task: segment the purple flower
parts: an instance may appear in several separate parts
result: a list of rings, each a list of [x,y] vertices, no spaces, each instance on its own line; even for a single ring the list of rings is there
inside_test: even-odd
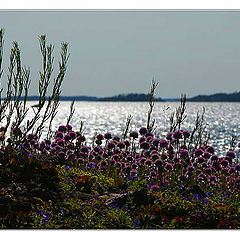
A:
[[[81,152],[86,153],[90,152],[89,151],[88,147],[84,146],[82,147],[81,148]]]
[[[138,138],[138,133],[135,131],[134,131],[130,133],[130,137],[134,139]]]
[[[63,137],[64,137],[62,132],[58,131],[59,132],[56,132],[55,136],[54,136],[56,140],[58,138],[63,139]]]
[[[132,169],[130,172],[130,174],[132,177],[137,176],[137,170],[136,169]]]
[[[204,151],[200,148],[199,149],[195,149],[194,152],[195,157],[199,157],[199,156],[203,155]]]
[[[146,150],[150,149],[149,148],[149,143],[147,142],[143,142],[140,144],[140,148]]]
[[[61,150],[58,154],[58,155],[60,158],[64,158],[65,157],[65,153],[62,151]]]
[[[144,164],[147,166],[150,166],[148,167],[152,166],[152,161],[148,159],[147,159]]]
[[[45,215],[41,222],[44,223],[49,219],[50,215],[51,214],[46,214],[48,215]]]
[[[183,136],[185,139],[190,137],[190,135],[189,131],[185,130],[182,131]]]
[[[96,139],[95,143],[99,146],[102,144],[102,140]]]
[[[126,146],[127,147],[131,146],[130,145],[130,142],[127,140],[125,140],[124,143]]]
[[[115,148],[115,143],[113,142],[109,142],[107,145],[107,149],[111,149]]]
[[[141,137],[139,140],[139,143],[141,143],[147,140],[146,139],[145,137]]]
[[[154,161],[161,158],[160,157],[156,152],[155,155],[154,153],[151,157],[153,161],[154,159]]]
[[[183,135],[181,131],[175,131],[172,136],[174,138],[172,139],[178,140],[183,138]]]
[[[203,158],[204,156],[205,159],[209,159],[211,156],[212,155],[208,152],[204,152]]]
[[[68,133],[71,138],[71,139],[75,139],[76,137],[76,133],[73,131],[69,131],[69,133]]]
[[[46,141],[45,139],[45,144],[47,145],[51,145],[51,141],[47,139]]]
[[[232,159],[233,159],[237,156],[236,155],[233,151],[228,151],[226,155],[228,157]]]
[[[138,222],[134,222],[134,226],[136,227],[140,227],[141,223],[139,220]]]
[[[181,150],[180,153],[180,157],[184,159],[189,158],[189,154],[188,150]]]
[[[64,137],[64,139],[66,142],[72,139],[70,135],[68,134],[67,133]]]
[[[155,164],[157,168],[161,168],[163,164],[163,161],[161,160],[157,160],[156,159]]]
[[[216,176],[212,175],[213,176],[210,176],[209,180],[210,178],[210,181],[214,182],[218,181],[217,180]]]
[[[228,166],[229,162],[225,159],[223,159],[220,163],[221,165],[225,167]]]
[[[206,161],[205,160],[203,157],[198,157],[197,160],[198,163],[201,164]]]
[[[166,139],[170,141],[173,140],[172,135],[174,134],[172,132],[168,132],[166,138]]]
[[[170,163],[166,163],[164,167],[165,169],[171,171],[173,169],[173,165]]]
[[[119,142],[117,145],[118,148],[123,149],[125,148],[125,144],[123,142]]]
[[[21,136],[22,134],[22,132],[20,128],[16,127],[17,128],[14,128],[12,132],[14,136]]]
[[[157,175],[156,172],[157,171],[152,170],[151,172],[150,170],[150,175],[151,177],[155,177]]]
[[[235,167],[230,167],[228,172],[230,173],[228,174],[233,174],[237,171],[235,171]]]
[[[113,136],[109,133],[105,133],[104,136],[105,139],[110,140],[112,137]]]
[[[239,175],[236,179],[236,183],[239,184],[240,184],[240,177]]]
[[[138,167],[139,166],[135,163],[134,162],[131,166],[132,169],[137,169]]]
[[[114,141],[119,142],[120,141],[120,137],[116,136],[115,136],[111,139]]]
[[[62,125],[58,127],[58,131],[60,132],[64,132],[63,133],[67,131],[67,127],[63,125]]]
[[[143,127],[141,127],[139,131],[140,135],[144,135],[148,133],[148,132],[147,128]]]
[[[209,175],[212,173],[212,168],[210,167],[205,169],[205,173]]]
[[[206,149],[206,151],[212,154],[214,154],[214,148],[212,146],[208,146]]]
[[[160,143],[160,139],[153,139],[152,142],[153,145],[157,147],[158,147],[159,143]]]
[[[65,167],[66,171],[70,171],[70,167],[68,166]]]
[[[166,148],[168,145],[168,141],[166,140],[160,140],[160,147],[162,148]]]
[[[27,137],[28,140],[31,140],[35,138],[35,135],[33,134],[28,134]]]
[[[240,165],[236,165],[235,168],[236,171],[240,171]]]
[[[83,142],[87,140],[86,139],[85,136],[81,135],[77,137],[77,139],[79,142]]]
[[[104,138],[105,137],[101,134],[99,134],[95,137],[99,140],[102,141]]]
[[[67,130],[70,131],[72,130],[72,126],[70,125],[66,125]]]

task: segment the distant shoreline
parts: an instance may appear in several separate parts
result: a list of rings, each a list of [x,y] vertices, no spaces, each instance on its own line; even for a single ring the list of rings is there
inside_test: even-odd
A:
[[[60,101],[85,101],[106,102],[148,102],[149,95],[147,94],[138,94],[133,93],[129,94],[122,94],[110,97],[105,97],[83,96],[62,96],[60,97]],[[234,93],[229,93],[231,94],[223,93],[218,93],[210,95],[199,95],[194,97],[188,98],[187,99],[188,102],[240,102],[240,92],[236,92]],[[179,102],[181,98],[153,98],[154,103],[155,102]],[[39,101],[39,96],[28,96],[27,101]],[[21,97],[20,100],[23,100],[23,97]],[[3,101],[6,98],[2,98]]]

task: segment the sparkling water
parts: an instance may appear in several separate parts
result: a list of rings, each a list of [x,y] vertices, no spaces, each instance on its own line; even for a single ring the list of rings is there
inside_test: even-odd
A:
[[[121,136],[125,126],[126,120],[129,115],[133,116],[130,127],[130,130],[137,130],[142,126],[146,126],[147,120],[147,114],[149,106],[147,102],[75,102],[75,112],[70,123],[75,131],[78,131],[82,120],[84,124],[83,127],[84,135],[90,142],[95,133],[103,133],[110,132],[114,135]],[[232,135],[237,137],[240,133],[239,124],[240,103],[206,103],[208,102],[193,103],[187,102],[187,106],[186,113],[187,117],[182,126],[183,129],[191,130],[194,126],[197,112],[202,113],[203,107],[205,108],[205,114],[204,116],[207,126],[204,130],[205,134],[210,130],[210,139],[209,144],[212,144],[216,149],[218,154],[223,154],[228,150]],[[172,112],[179,106],[179,102],[156,102],[152,114],[152,119],[155,119],[156,125],[156,137],[164,138],[169,130],[170,123],[169,118]],[[53,122],[53,130],[56,130],[57,126],[64,124],[66,124],[70,109],[71,102],[65,101],[60,104],[57,115]],[[28,116],[30,119],[33,115],[33,110],[31,108]],[[29,102],[29,106],[36,104],[36,102]],[[43,136],[46,136],[47,127],[45,128]]]

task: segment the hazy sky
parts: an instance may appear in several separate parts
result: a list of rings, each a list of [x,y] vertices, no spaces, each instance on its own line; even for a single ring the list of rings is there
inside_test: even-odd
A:
[[[12,41],[18,41],[22,50],[25,65],[30,66],[31,72],[32,86],[30,90],[30,94],[37,94],[38,73],[41,68],[41,58],[39,48],[38,36],[46,33],[49,43],[55,44],[55,61],[58,61],[61,42],[65,41],[69,42],[70,57],[66,76],[63,86],[63,95],[111,96],[116,94],[133,92],[137,93],[148,92],[153,76],[159,83],[156,95],[164,98],[171,97],[179,97],[181,93],[186,93],[189,98],[198,94],[209,94],[219,92],[229,92],[239,91],[240,73],[240,12],[221,12],[197,11],[193,12],[179,11],[169,11],[139,12],[127,11],[123,12],[117,11],[25,11],[0,11],[0,27],[5,28],[5,46],[4,50],[5,78],[7,71],[8,57]]]

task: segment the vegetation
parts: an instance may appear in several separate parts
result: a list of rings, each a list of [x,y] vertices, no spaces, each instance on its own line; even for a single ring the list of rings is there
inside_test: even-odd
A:
[[[185,112],[186,106],[186,97],[182,96],[179,106],[171,116],[169,120],[169,132],[165,139],[159,139],[155,134],[155,122],[151,116],[154,105],[153,98],[157,83],[153,81],[148,100],[149,106],[146,126],[140,128],[138,132],[129,132],[132,116],[128,117],[122,136],[112,136],[111,132],[99,133],[94,137],[91,147],[86,144],[86,139],[82,132],[82,124],[79,130],[74,130],[70,124],[74,111],[74,101],[70,106],[69,116],[66,120],[66,124],[59,126],[56,132],[52,130],[51,123],[55,116],[58,108],[62,82],[65,74],[68,56],[66,43],[62,43],[61,59],[59,66],[59,73],[53,83],[52,95],[46,98],[52,73],[52,45],[46,45],[46,38],[43,34],[39,39],[43,61],[43,69],[40,74],[39,87],[39,103],[36,109],[34,118],[25,125],[23,123],[28,111],[26,105],[29,83],[29,69],[22,67],[19,46],[15,41],[11,51],[8,81],[5,101],[0,102],[0,179],[0,228],[17,229],[154,229],[215,229],[220,228],[235,229],[240,228],[239,221],[240,204],[239,200],[240,178],[239,152],[235,140],[231,145],[231,149],[223,156],[216,156],[214,148],[208,145],[208,136],[204,137],[202,133],[205,126],[204,116],[197,115],[195,126],[191,132],[182,129],[182,124],[186,118]],[[0,68],[2,65],[3,30],[0,34]],[[45,125],[48,126],[48,139],[41,139],[41,133]],[[25,96],[24,100],[20,101],[21,95]]]

